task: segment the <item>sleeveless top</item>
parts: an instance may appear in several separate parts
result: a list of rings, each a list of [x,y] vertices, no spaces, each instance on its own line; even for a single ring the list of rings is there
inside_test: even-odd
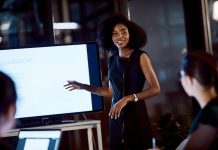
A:
[[[140,57],[142,53],[147,53],[143,51],[139,50],[134,50],[129,58],[125,58],[119,57],[119,53],[115,53],[109,60],[108,65],[108,77],[112,87],[113,92],[112,105],[118,101],[125,96],[140,92],[143,90],[145,79],[144,75],[141,69],[140,62]],[[123,126],[118,127],[122,129],[122,135],[126,145],[127,145],[128,149],[135,149],[139,150],[143,149],[148,149],[151,145],[152,137],[150,124],[146,106],[145,102],[142,99],[137,102],[129,102],[122,110],[121,115],[122,121]],[[119,121],[114,119],[109,123],[113,123]],[[118,130],[114,130],[115,133]]]
[[[115,103],[123,97],[134,93],[141,92],[143,88],[145,81],[144,75],[141,69],[140,64],[140,60],[139,58],[142,53],[146,53],[145,52],[138,50],[134,50],[131,55],[130,58],[124,58],[120,57],[118,53],[115,53],[109,60],[109,64],[108,68],[109,68],[108,76],[109,80],[111,83],[114,94],[113,100],[112,103],[113,104]]]
[[[212,126],[218,129],[218,98],[216,98],[214,99],[209,102],[208,103],[203,109],[201,109],[193,121],[190,131],[190,135],[192,133],[199,127],[200,123]],[[218,149],[218,134],[217,137],[212,144],[209,149],[209,150],[213,150]]]

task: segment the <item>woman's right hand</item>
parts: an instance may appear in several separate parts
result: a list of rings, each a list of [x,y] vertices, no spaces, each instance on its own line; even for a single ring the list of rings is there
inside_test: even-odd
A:
[[[82,85],[83,84],[76,81],[67,81],[67,83],[68,84],[64,85],[65,89],[68,89],[70,91],[77,89],[83,89],[81,87]]]

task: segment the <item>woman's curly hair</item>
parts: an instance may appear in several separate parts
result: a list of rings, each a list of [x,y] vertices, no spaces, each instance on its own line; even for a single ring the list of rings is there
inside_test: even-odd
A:
[[[140,26],[133,22],[129,20],[124,16],[120,14],[113,14],[113,15],[107,18],[101,22],[100,23],[98,27],[97,34],[97,41],[99,45],[100,46],[105,50],[109,51],[112,50],[117,50],[117,48],[114,44],[112,40],[112,33],[114,28],[117,24],[121,24],[125,25],[128,29],[130,36],[128,47],[132,49],[137,50],[141,48],[146,45],[147,41],[147,37],[146,33]]]

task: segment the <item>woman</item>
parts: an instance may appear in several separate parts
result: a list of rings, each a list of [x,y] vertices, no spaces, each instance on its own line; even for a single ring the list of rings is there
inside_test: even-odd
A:
[[[217,64],[215,59],[211,55],[207,53],[202,52],[200,53],[190,53],[185,56],[181,64],[181,69],[180,73],[181,79],[181,83],[186,93],[190,96],[194,97],[200,105],[201,109],[193,121],[189,136],[177,149],[193,150],[194,149],[206,150],[209,149],[213,150],[218,149],[218,94],[217,96],[218,88],[218,83]]]
[[[111,109],[109,114],[110,118],[109,120],[110,126],[110,150],[120,150],[124,149],[133,150],[144,150],[151,147],[151,138],[152,140],[150,125],[146,107],[144,100],[160,93],[160,89],[159,84],[149,58],[145,52],[139,49],[146,45],[147,39],[146,34],[142,28],[127,19],[123,15],[116,14],[102,21],[98,29],[98,43],[104,50],[113,51],[114,53],[109,59],[108,66],[109,87],[97,87],[76,82],[77,81],[68,81],[66,88],[70,90],[81,89],[106,97],[112,97]],[[146,80],[148,86],[145,90],[143,87]]]
[[[15,121],[14,117],[16,110],[16,104],[17,96],[15,84],[13,80],[6,74],[0,71],[0,149],[2,150],[6,150],[15,149],[12,144],[6,141],[5,139],[1,138],[2,134],[13,127],[14,125],[14,121]]]

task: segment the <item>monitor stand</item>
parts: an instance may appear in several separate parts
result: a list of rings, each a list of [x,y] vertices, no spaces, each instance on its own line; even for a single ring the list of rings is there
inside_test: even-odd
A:
[[[62,120],[64,119],[51,120],[48,118],[42,118],[41,122],[42,120],[41,124],[42,122],[42,125],[53,125],[57,124],[70,123],[75,123],[78,121],[71,119],[73,120],[69,119],[65,120],[66,119]]]
[[[47,118],[43,118],[39,120],[25,121],[17,121],[16,124],[16,128],[21,128],[34,127],[38,126],[51,125],[64,124],[71,123],[75,123],[78,121],[71,119],[73,120],[69,119],[60,119],[62,118],[54,119]]]

